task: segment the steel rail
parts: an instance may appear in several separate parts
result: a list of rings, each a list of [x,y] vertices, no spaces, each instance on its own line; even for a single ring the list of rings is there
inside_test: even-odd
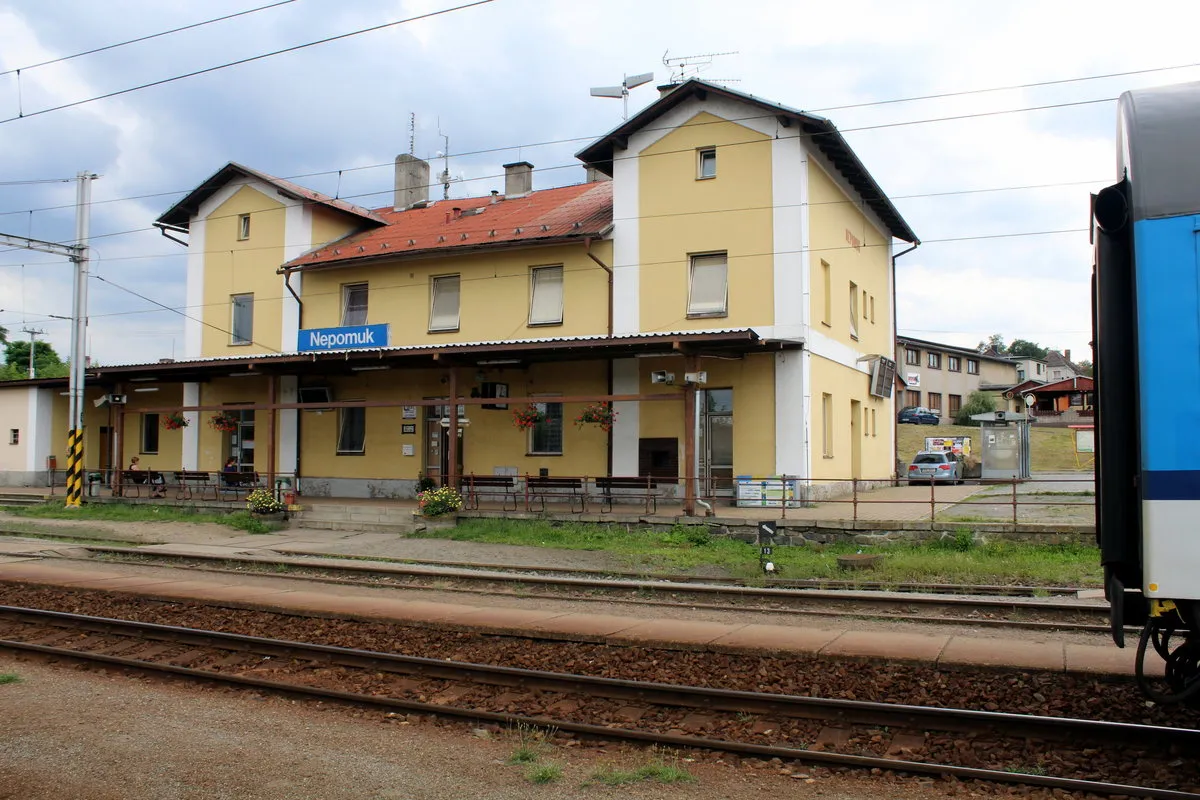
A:
[[[713,584],[561,577],[463,569],[438,570],[395,563],[358,564],[348,563],[317,565],[306,559],[284,557],[270,558],[207,554],[180,554],[148,553],[138,548],[84,546],[89,552],[139,555],[150,558],[260,564],[282,564],[303,568],[345,572],[433,578],[450,578],[481,582],[503,582],[586,588],[705,594],[753,598],[801,600],[905,606],[916,605],[1069,612],[1107,616],[1110,610],[1106,604],[1082,604],[1012,598],[988,598],[921,596],[879,596],[870,592],[713,585]]]
[[[544,689],[730,712],[781,713],[790,716],[875,725],[911,725],[947,731],[977,731],[982,727],[1009,735],[1055,738],[1079,737],[1125,742],[1149,739],[1200,746],[1200,730],[1065,718],[764,693],[638,681],[444,660],[140,622],[0,605],[0,619],[59,626],[99,633],[136,634],[142,638],[221,648],[275,657],[300,657],[348,666],[455,680],[468,679],[483,683]]]
[[[486,711],[331,690],[38,644],[1,640],[2,647],[89,661],[355,704],[512,725],[524,724],[603,739],[616,739],[861,768],[879,769],[1089,792],[1144,797],[1156,800],[1194,800],[1200,795],[1173,790],[869,756],[853,755],[610,727],[554,719]],[[343,657],[378,668],[379,664],[396,661],[423,662],[443,676],[461,680],[476,675],[507,675],[510,679],[522,676],[530,683],[517,683],[545,688],[557,682],[567,686],[590,685],[619,688],[646,702],[661,691],[673,698],[693,693],[738,703],[729,710],[776,709],[776,704],[817,699],[653,684],[431,660],[182,628],[2,606],[0,614],[8,619],[46,624],[49,619],[104,634],[122,629],[159,634],[177,642],[209,645],[215,640],[245,651],[264,645],[283,655],[318,654]],[[1129,724],[1037,717],[944,709],[898,706],[891,708],[905,720],[922,719],[929,714],[940,720],[958,716],[965,720],[1019,718],[1027,736],[1044,724],[1063,732],[1081,722],[1082,728],[1120,737],[1145,733],[1153,736],[1200,736],[1200,732]],[[846,712],[859,708],[888,706],[856,701],[818,701],[838,705]],[[755,698],[766,705],[752,706],[749,701]],[[849,712],[837,718],[850,719]],[[661,704],[678,704],[666,699]],[[873,719],[869,713],[861,722]]]

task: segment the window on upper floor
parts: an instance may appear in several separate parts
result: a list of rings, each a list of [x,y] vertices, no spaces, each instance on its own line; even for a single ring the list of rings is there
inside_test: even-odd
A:
[[[828,458],[834,457],[834,436],[833,403],[832,395],[828,393],[822,393],[822,449],[823,457]]]
[[[1025,369],[1017,369],[1017,377],[1019,382],[1025,382]]]
[[[941,353],[929,352],[927,354],[927,366],[932,369],[941,369]]]
[[[972,374],[976,375],[979,374],[979,361],[976,359],[967,359],[967,370],[968,374]]]
[[[849,287],[849,302],[850,322],[849,331],[852,338],[857,339],[859,332],[859,321],[858,288],[855,283],[850,282]]]
[[[948,355],[947,358],[947,370],[955,372],[961,372],[961,360],[958,356]]]
[[[342,313],[341,326],[362,326],[367,324],[368,300],[368,283],[356,283],[342,285]]]
[[[250,238],[250,215],[248,214],[238,215],[237,224],[238,225],[237,232],[238,230],[237,236],[238,240],[246,240]]]
[[[529,325],[554,325],[563,323],[564,295],[564,285],[563,266],[532,267],[530,274],[530,300]]]
[[[1063,376],[1063,373],[1061,369],[1054,369],[1052,377],[1054,380],[1061,380]]]
[[[429,331],[455,331],[459,329],[460,321],[460,275],[446,275],[431,278],[431,309]]]
[[[561,455],[563,451],[563,404],[556,402],[539,402],[534,405],[544,417],[531,428],[529,435],[529,454],[534,455]]]
[[[1036,363],[1036,373],[1041,376],[1044,372],[1044,365],[1041,363]]]
[[[10,445],[18,445],[20,441],[20,430],[15,428],[10,430]]]
[[[697,179],[708,179],[716,177],[716,169],[717,163],[715,146],[697,149]]]
[[[713,253],[709,254],[694,255],[690,257],[689,292],[687,317],[712,317],[725,316],[727,312],[728,287],[727,282],[727,253]]]
[[[913,366],[920,366],[920,351],[916,349],[906,348],[905,355],[905,364]]]
[[[251,293],[231,295],[231,316],[230,345],[244,345],[251,344],[253,340],[253,309],[254,295]]]
[[[821,264],[823,283],[823,295],[822,324],[832,327],[832,291],[831,268],[830,264],[822,259]]]
[[[874,324],[875,322],[875,298],[872,294],[870,297],[869,310],[869,318],[871,323]]]

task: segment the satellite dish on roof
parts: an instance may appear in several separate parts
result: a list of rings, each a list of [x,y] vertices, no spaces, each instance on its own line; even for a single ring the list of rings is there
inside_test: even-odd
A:
[[[624,76],[622,84],[617,86],[594,87],[590,89],[590,96],[618,99],[622,99],[624,103],[624,119],[628,119],[628,100],[629,90],[648,83],[654,79],[654,72],[628,76]]]

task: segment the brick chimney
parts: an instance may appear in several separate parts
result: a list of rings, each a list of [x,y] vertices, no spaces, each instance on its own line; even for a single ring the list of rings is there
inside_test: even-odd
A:
[[[403,211],[422,203],[428,202],[429,194],[430,167],[427,162],[408,154],[401,154],[395,158],[395,168],[394,210]]]
[[[505,196],[510,199],[526,196],[532,192],[532,171],[534,167],[531,163],[522,161],[503,165],[505,172]]]
[[[1066,361],[1070,361],[1071,359],[1071,350],[1069,349],[1065,349],[1064,352],[1064,357]]]

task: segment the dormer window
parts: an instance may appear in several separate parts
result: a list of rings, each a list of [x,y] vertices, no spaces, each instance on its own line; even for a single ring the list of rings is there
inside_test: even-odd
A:
[[[710,179],[716,177],[716,150],[714,146],[709,148],[702,148],[697,151],[697,179]]]

